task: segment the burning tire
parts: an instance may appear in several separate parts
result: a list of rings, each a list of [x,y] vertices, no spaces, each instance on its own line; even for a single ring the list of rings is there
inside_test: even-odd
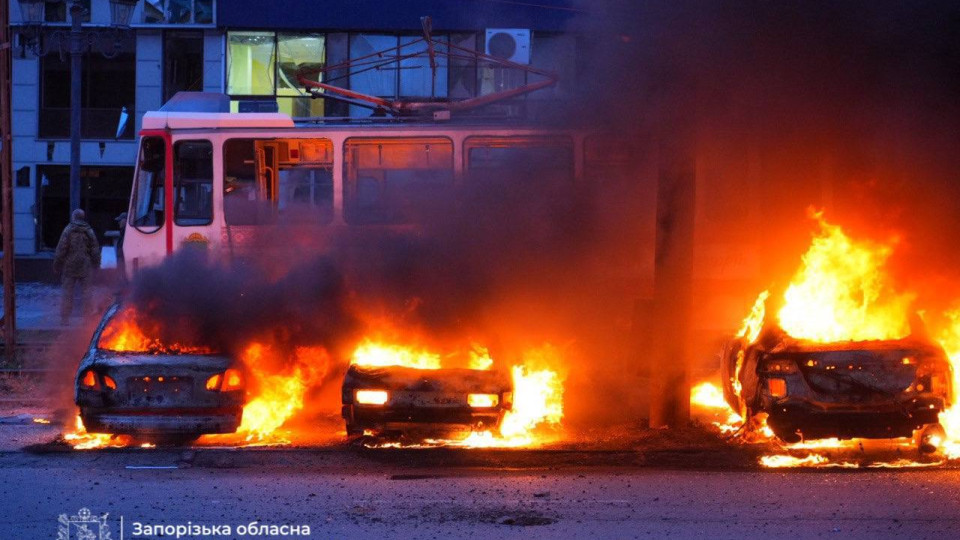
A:
[[[915,438],[919,452],[923,454],[931,454],[937,452],[942,444],[946,439],[946,432],[944,428],[940,423],[926,425],[916,433]]]

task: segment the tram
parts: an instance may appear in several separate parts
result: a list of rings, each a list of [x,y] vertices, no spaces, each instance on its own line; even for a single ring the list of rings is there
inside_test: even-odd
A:
[[[520,163],[527,178],[549,177],[575,183],[582,181],[591,160],[609,162],[609,143],[582,131],[484,122],[385,120],[381,119],[299,122],[282,113],[232,112],[226,95],[183,92],[159,110],[144,114],[138,156],[124,235],[124,262],[128,275],[156,263],[186,244],[199,242],[214,250],[234,250],[243,239],[264,226],[287,224],[332,228],[358,226],[401,225],[410,221],[409,206],[419,198],[475,178],[513,174]]]

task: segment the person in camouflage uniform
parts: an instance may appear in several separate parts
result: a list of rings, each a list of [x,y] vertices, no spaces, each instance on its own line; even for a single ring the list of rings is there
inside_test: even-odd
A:
[[[62,279],[61,322],[67,324],[72,313],[75,294],[79,293],[80,297],[79,309],[82,314],[86,303],[86,297],[92,271],[100,266],[100,249],[95,233],[85,219],[84,210],[76,209],[71,216],[71,221],[62,233],[57,246],[53,263],[54,271],[60,274]]]

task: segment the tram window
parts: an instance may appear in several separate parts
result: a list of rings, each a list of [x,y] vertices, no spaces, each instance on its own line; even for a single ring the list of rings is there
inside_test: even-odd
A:
[[[251,139],[232,139],[227,141],[224,146],[224,190],[223,199],[225,224],[230,225],[255,225],[259,223],[258,217],[261,213],[258,208],[260,196],[258,192],[256,173],[255,154],[255,141]]]
[[[348,139],[345,144],[346,161],[345,176],[345,216],[348,222],[356,224],[399,224],[416,222],[418,213],[427,210],[432,201],[443,199],[436,197],[438,192],[453,186],[453,146],[451,140],[440,138],[397,138],[393,139]]]
[[[298,167],[287,169],[281,168],[278,174],[279,185],[278,190],[279,194],[278,207],[280,218],[283,222],[304,223],[330,223],[333,219],[333,182],[332,167]]]
[[[212,221],[213,197],[213,153],[212,144],[208,141],[182,141],[176,143],[174,149],[175,158],[174,179],[174,219],[176,224],[182,226],[194,226],[209,225]]]
[[[260,225],[276,223],[316,224],[333,222],[333,208],[332,142],[326,139],[231,139],[224,145],[224,218],[227,225]]]
[[[143,232],[153,232],[160,229],[164,220],[165,142],[161,137],[146,137],[142,139],[131,205],[130,224]]]
[[[512,179],[539,181],[573,180],[574,172],[572,140],[564,138],[540,139],[522,138],[471,138],[466,141],[468,178],[477,181]]]

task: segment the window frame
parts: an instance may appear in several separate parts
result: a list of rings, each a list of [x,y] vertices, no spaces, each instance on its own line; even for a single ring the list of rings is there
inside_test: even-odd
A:
[[[173,224],[179,227],[203,227],[208,226],[214,223],[216,205],[214,204],[215,194],[214,188],[215,164],[214,146],[212,141],[208,139],[179,139],[173,143],[172,151],[174,163],[173,178],[173,193],[175,198],[179,196],[178,191],[182,186],[182,176],[180,172],[178,151],[181,144],[190,144],[203,143],[209,146],[210,154],[210,170],[211,172],[208,185],[210,186],[209,217],[205,223],[181,223],[179,213],[178,200],[172,201],[173,205]]]
[[[449,165],[450,179],[447,187],[454,188],[457,183],[456,156],[457,148],[455,142],[451,136],[445,135],[425,135],[403,136],[392,135],[376,137],[368,136],[357,136],[345,138],[342,143],[341,176],[342,180],[341,191],[342,204],[341,208],[343,220],[349,225],[356,226],[407,226],[416,224],[409,221],[383,221],[358,218],[357,214],[358,210],[354,209],[356,198],[356,181],[350,179],[349,171],[352,166],[348,154],[350,150],[350,143],[355,141],[384,142],[391,144],[426,144],[426,141],[444,141],[450,145],[450,160]]]
[[[166,19],[161,22],[146,22],[147,13],[145,4],[140,7],[140,14],[139,19],[130,24],[134,27],[159,28],[165,27],[176,28],[214,28],[217,24],[217,0],[210,0],[211,4],[211,22],[196,22],[196,15],[197,12],[196,7],[197,0],[190,0],[191,9],[190,12],[190,22],[172,22]],[[169,0],[162,0],[164,13],[166,14]]]
[[[99,55],[83,55],[81,72],[86,75],[81,81],[81,118],[90,111],[103,110],[115,110],[85,106],[83,102],[85,96],[88,100],[91,92],[86,78],[92,71],[90,61],[118,62],[121,57],[128,56],[132,64],[132,90],[129,103],[117,108],[115,120],[118,120],[123,107],[127,107],[128,118],[124,134],[119,138],[115,138],[116,121],[112,124],[110,131],[104,136],[91,135],[83,129],[91,123],[81,121],[80,136],[81,141],[102,142],[135,142],[138,138],[133,125],[136,121],[136,114],[138,88],[135,82],[138,60],[137,62],[136,40],[128,40],[123,43],[125,48],[115,58],[106,58]],[[48,55],[37,59],[37,76],[36,137],[38,141],[66,141],[70,139],[69,120],[66,135],[51,134],[44,127],[44,111],[62,109],[62,107],[47,107],[46,102],[46,88],[47,77],[45,67],[46,62],[56,60],[56,55]],[[67,58],[62,61],[66,66],[64,72],[69,77],[71,60]],[[69,83],[66,87],[69,102]],[[69,103],[66,109],[69,116],[70,107]]]
[[[226,193],[228,169],[227,165],[228,145],[232,142],[236,141],[249,143],[254,148],[253,155],[253,182],[258,194],[257,202],[269,202],[276,218],[281,216],[281,196],[278,192],[275,199],[261,199],[259,193],[256,146],[256,142],[303,141],[322,141],[329,148],[331,184],[329,207],[321,208],[318,204],[315,209],[322,218],[317,220],[316,225],[327,226],[336,223],[337,218],[336,191],[337,186],[335,173],[337,164],[334,139],[328,136],[295,137],[270,136],[266,137],[235,136],[222,139],[220,147],[221,151],[219,162],[222,168],[222,182],[220,193],[223,216],[223,225],[230,227],[258,227],[274,225],[279,221],[248,223],[244,222],[231,223],[228,217],[231,213],[228,209]],[[280,167],[278,161],[277,174],[277,189],[281,190],[279,173],[288,170],[316,169],[316,167],[294,166]],[[324,217],[324,213],[328,212],[329,216]]]
[[[463,174],[465,179],[471,176],[471,171],[478,170],[471,167],[472,160],[470,154],[471,150],[481,148],[495,148],[499,147],[516,148],[542,148],[549,147],[569,149],[569,179],[570,183],[576,183],[576,158],[577,146],[575,138],[567,134],[538,135],[511,135],[507,136],[485,135],[471,135],[463,139],[462,146]],[[497,144],[479,144],[486,141],[490,141]],[[548,144],[552,142],[561,144]]]
[[[168,180],[168,166],[172,158],[169,137],[159,133],[144,133],[139,144],[130,201],[130,207],[128,211],[128,223],[140,233],[145,234],[154,234],[164,229],[168,219],[168,212],[170,204],[169,198],[172,185]],[[140,174],[142,170],[144,143],[148,139],[157,139],[162,142],[164,153],[162,161],[162,191],[163,195],[162,208],[159,218],[159,224],[155,226],[140,225],[136,223],[136,210],[140,198],[138,187]],[[153,181],[153,188],[157,187]]]

